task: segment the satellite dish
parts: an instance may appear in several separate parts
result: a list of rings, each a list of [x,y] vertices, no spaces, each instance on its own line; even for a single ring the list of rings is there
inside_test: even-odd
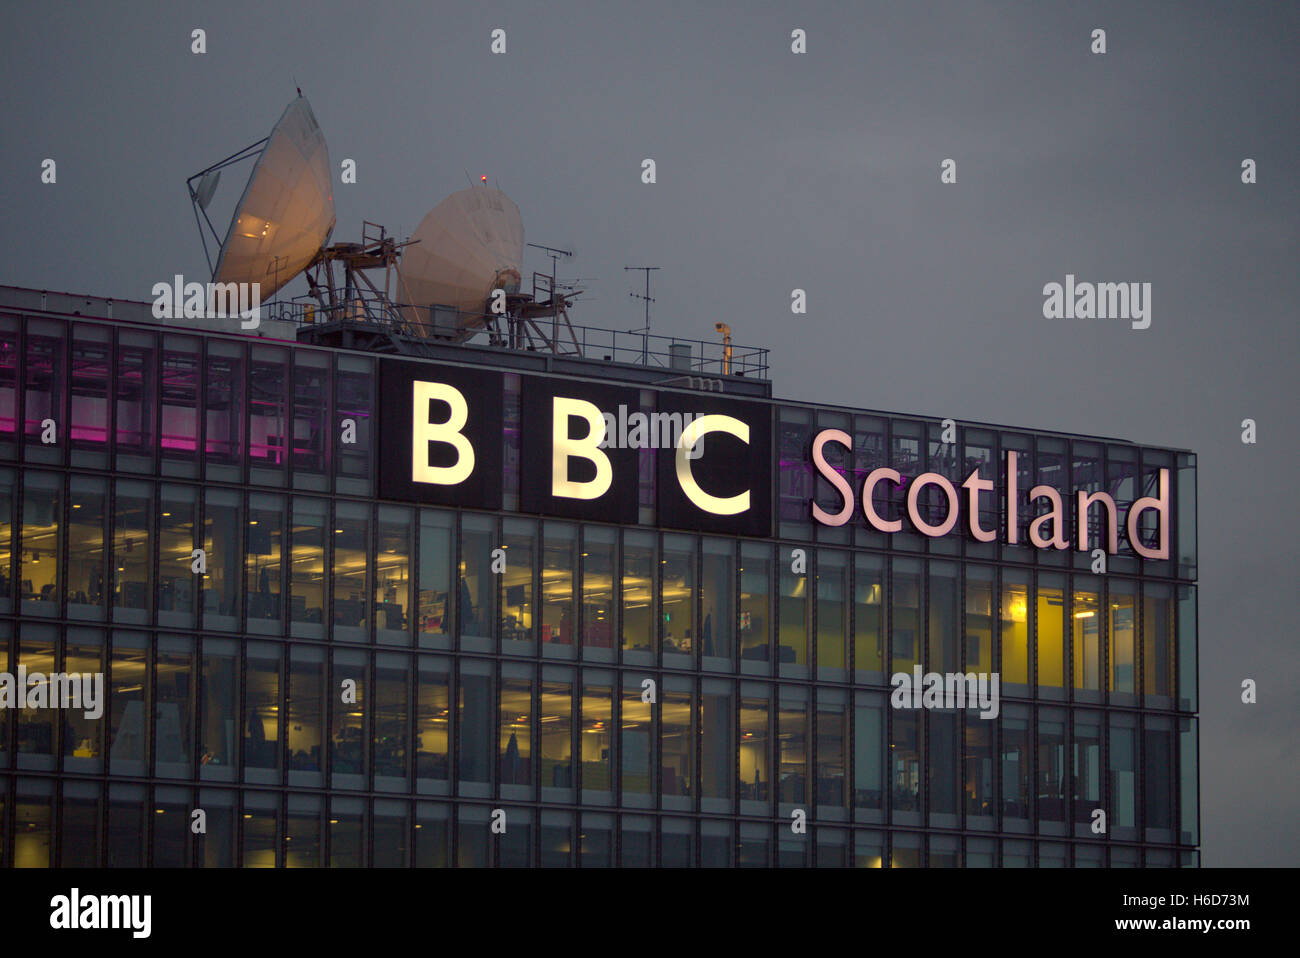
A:
[[[327,240],[335,223],[331,169],[326,142],[307,100],[300,96],[290,103],[264,143],[221,246],[213,277],[214,283],[261,283],[260,299],[266,300],[310,264]],[[204,176],[195,192],[199,200],[207,180]],[[217,186],[214,180],[208,194]]]
[[[417,330],[424,330],[431,319],[427,307],[434,306],[456,311],[455,324],[463,339],[483,324],[493,290],[500,288],[511,294],[519,291],[525,234],[517,205],[499,189],[485,186],[473,186],[449,195],[423,218],[410,240],[415,241],[404,249],[398,269],[399,295],[403,302],[420,309],[403,308],[404,318]]]
[[[221,174],[220,169],[203,174],[195,190],[195,200],[201,209],[206,210],[209,205],[219,183]]]

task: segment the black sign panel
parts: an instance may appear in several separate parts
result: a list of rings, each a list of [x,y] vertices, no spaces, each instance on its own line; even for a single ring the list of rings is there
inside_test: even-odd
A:
[[[703,436],[699,458],[685,458],[679,467],[677,449],[657,448],[657,513],[658,525],[707,532],[766,537],[771,535],[771,447],[770,406],[704,394],[696,395],[660,393],[658,403],[659,420],[657,431],[675,428],[674,416],[680,420],[683,430],[693,426]]]
[[[638,450],[626,445],[619,424],[639,411],[639,390],[532,376],[521,377],[521,458],[520,511],[583,519],[632,524],[637,521],[638,479]],[[594,449],[595,410],[612,417],[614,429],[606,438],[606,448]],[[554,432],[557,413],[561,418],[563,432],[557,440]],[[559,459],[563,475],[552,476],[554,464]],[[602,415],[600,426],[611,422]]]
[[[379,490],[381,497],[471,508],[498,509],[502,506],[503,444],[503,379],[501,373],[475,368],[385,360],[380,363],[380,433]]]

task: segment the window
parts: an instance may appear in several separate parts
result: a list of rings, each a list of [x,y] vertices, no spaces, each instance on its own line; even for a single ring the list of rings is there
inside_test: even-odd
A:
[[[450,665],[444,658],[420,655],[418,664],[416,702],[416,760],[417,790],[422,792],[445,793],[450,776],[449,756],[450,704],[449,685]]]
[[[771,644],[771,547],[756,543],[744,542],[741,547],[739,636],[741,648],[742,671],[770,674]]]
[[[1075,575],[1074,580],[1074,591],[1072,612],[1074,685],[1077,699],[1088,701],[1099,701],[1101,685],[1101,657],[1100,580],[1094,577]]]
[[[856,679],[859,683],[881,684],[884,680],[884,627],[883,620],[884,598],[884,560],[878,556],[858,554],[855,558],[854,599],[854,660]]]
[[[694,537],[677,535],[664,535],[661,578],[662,640],[666,663],[688,668],[694,663],[698,645],[695,620],[696,544]]]
[[[848,565],[844,553],[821,550],[817,558],[817,657],[818,677],[827,680],[842,680],[846,664],[848,623],[847,587]]]
[[[777,640],[777,660],[780,665],[781,674],[801,677],[806,674],[808,658],[807,608],[808,578],[806,572],[793,572],[792,548],[778,545],[779,585],[779,616]]]
[[[1039,696],[1061,699],[1064,695],[1065,680],[1064,671],[1065,645],[1065,599],[1064,576],[1054,573],[1040,573],[1037,594],[1037,663]]]
[[[394,653],[380,653],[376,656],[374,690],[374,743],[375,789],[386,791],[408,791],[410,782],[410,715],[409,711],[410,661],[406,655]]]
[[[282,663],[282,648],[268,643],[247,643],[246,680],[243,727],[245,782],[277,783],[280,779],[280,694]]]
[[[204,639],[202,650],[202,671],[200,681],[200,743],[199,748],[200,778],[233,782],[239,732],[238,695],[238,678],[239,674],[238,645],[234,639]]]
[[[159,545],[158,572],[158,619],[160,625],[193,628],[196,624],[196,593],[201,577],[193,571],[197,504],[197,491],[195,487],[163,482],[159,491],[158,541]]]
[[[1092,812],[1101,806],[1102,769],[1101,764],[1101,753],[1102,721],[1100,713],[1078,709],[1074,714],[1072,757],[1074,834],[1080,837],[1091,837]]]
[[[1112,579],[1110,583],[1109,629],[1110,643],[1110,692],[1123,694],[1127,702],[1136,689],[1136,636],[1137,632],[1136,609],[1136,583]]]
[[[149,599],[152,591],[151,574],[150,519],[153,509],[151,484],[129,480],[119,480],[116,484],[115,509],[113,532],[113,594],[114,620],[147,625],[150,616]]]
[[[958,569],[955,563],[943,561],[930,561],[929,613],[929,650],[927,670],[941,673],[956,672],[960,664],[960,623],[958,605],[959,588]]]
[[[116,469],[145,473],[152,470],[156,444],[154,440],[158,390],[156,377],[157,343],[154,333],[124,329],[119,331],[116,370]]]
[[[531,798],[534,781],[533,768],[533,684],[530,667],[515,663],[507,663],[502,666],[503,671],[500,701],[498,754],[500,765],[499,777],[504,797]]]
[[[781,686],[777,726],[778,738],[778,748],[779,802],[801,804],[808,801],[807,783],[808,749],[808,712],[807,689],[802,687]]]
[[[106,468],[109,433],[109,391],[112,381],[110,329],[77,322],[73,328],[71,375],[71,401],[69,413],[69,434],[73,465]]]
[[[333,652],[333,676],[328,688],[331,703],[330,750],[331,787],[347,789],[363,789],[367,785],[369,740],[366,712],[372,708],[371,691],[367,678],[367,658],[364,652],[351,649],[338,649]]]
[[[660,711],[662,766],[662,791],[665,807],[690,808],[690,798],[693,794],[695,745],[692,717],[693,680],[687,677],[664,676]]]
[[[1066,797],[1069,787],[1065,740],[1065,710],[1052,708],[1039,710],[1037,747],[1036,786],[1039,830],[1040,834],[1062,835],[1066,834]]]
[[[418,642],[423,647],[448,648],[453,624],[451,601],[451,573],[454,560],[452,531],[455,517],[451,514],[422,508],[420,512],[417,612]]]
[[[239,481],[242,473],[244,364],[244,348],[242,344],[213,339],[207,341],[206,374],[206,392],[203,405],[205,420],[205,463],[208,477],[225,481]]]
[[[292,512],[289,566],[290,594],[289,616],[292,635],[319,638],[324,637],[325,581],[325,570],[328,560],[326,545],[334,536],[326,537],[326,529],[328,505],[327,501],[294,496],[292,502]]]
[[[320,647],[305,645],[292,645],[290,649],[289,686],[286,704],[288,711],[286,730],[288,754],[289,785],[320,787],[323,783],[322,752],[325,708],[325,651]]]
[[[145,776],[148,753],[149,704],[148,691],[150,684],[148,671],[149,645],[147,636],[139,633],[115,631],[111,639],[110,679],[109,773],[115,775]]]
[[[249,497],[248,544],[245,559],[245,590],[248,606],[248,631],[266,634],[280,634],[283,628],[282,587],[282,571],[284,528],[284,501],[282,496],[254,493]]]
[[[654,643],[657,632],[653,626],[653,607],[656,560],[654,534],[642,531],[627,530],[624,534],[622,586],[622,641],[626,663],[649,664],[655,647]]]
[[[412,513],[410,509],[380,505],[378,515],[378,552],[375,559],[374,615],[376,624],[376,641],[381,644],[410,645],[411,574],[410,570]]]
[[[339,437],[336,475],[345,480],[339,483],[338,490],[362,494],[367,493],[373,453],[372,445],[373,389],[375,378],[374,361],[367,357],[353,356],[339,356],[335,387],[335,436]]]
[[[575,629],[574,588],[576,568],[576,529],[571,525],[547,522],[544,527],[542,573],[542,606],[541,641],[545,650],[551,647],[568,647],[564,653],[571,655]]]
[[[493,719],[495,708],[494,684],[491,664],[480,660],[462,660],[460,664],[457,723],[458,737],[458,772],[462,794],[487,796],[486,784],[490,781],[491,759],[494,752]]]
[[[102,715],[87,717],[88,708],[61,708],[63,724],[63,769],[72,772],[100,773],[103,767],[103,729],[102,712],[107,706],[106,697],[107,689],[101,684],[99,706]],[[68,629],[64,654],[63,671],[85,677],[104,673],[103,635],[100,631],[75,627]],[[5,659],[7,644],[0,641],[0,662]]]
[[[160,778],[193,778],[192,732],[193,728],[193,663],[194,641],[190,637],[162,635],[158,638],[155,676],[156,694],[155,721],[155,772]]]
[[[879,693],[855,692],[853,713],[854,729],[853,743],[854,771],[854,801],[860,820],[880,821],[884,810],[885,729],[885,697]]]
[[[582,573],[583,591],[583,645],[589,650],[612,650],[614,627],[614,592],[617,531],[606,527],[588,526],[583,531]],[[606,653],[601,656],[604,660],[611,660],[612,656]]]
[[[735,654],[733,635],[736,617],[734,596],[735,588],[735,545],[730,540],[704,539],[702,559],[702,621],[700,629],[701,652],[705,667],[717,670],[731,670]]]
[[[105,510],[108,502],[107,483],[102,479],[76,475],[70,478],[67,550],[68,614],[70,618],[103,620],[107,595],[105,569],[107,559],[105,521]],[[113,582],[121,575],[114,572]],[[141,552],[147,556],[147,547]]]
[[[199,465],[199,424],[200,342],[196,337],[163,334],[160,393],[161,413],[160,443],[163,475],[195,476]]]
[[[608,803],[613,786],[612,774],[613,754],[612,674],[604,671],[584,670],[582,682],[581,726],[579,730],[582,798],[584,802]]]
[[[979,709],[969,708],[965,712],[964,761],[964,801],[966,813],[966,827],[973,830],[993,830],[996,819],[996,770],[994,743],[996,719],[981,719]]]
[[[66,329],[63,323],[43,320],[28,320],[23,361],[25,372],[24,440],[26,445],[24,455],[29,461],[60,462],[64,439],[65,360],[64,356]],[[49,421],[54,422],[56,442],[47,445],[41,442]]]
[[[847,794],[846,794],[848,734],[845,693],[838,689],[817,689],[817,697],[815,770],[817,817],[846,817]]]
[[[653,751],[652,704],[643,700],[643,688],[636,673],[624,672],[623,677],[620,730],[620,752],[622,767],[621,787],[623,804],[647,806],[653,791]]]
[[[1028,831],[1033,802],[1032,791],[1032,757],[1030,737],[1030,722],[1028,710],[1022,706],[1011,705],[1003,707],[1002,750],[1002,777],[1003,827],[1006,831]]]
[[[18,768],[53,770],[56,766],[56,718],[60,710],[40,707],[30,708],[24,707],[17,712],[17,740]],[[24,624],[20,627],[18,665],[29,673],[38,673],[47,676],[56,670],[55,649],[57,632],[53,626]],[[48,683],[35,684],[29,680],[29,690],[34,691],[44,685],[48,695]]]
[[[203,590],[204,628],[236,632],[239,623],[244,539],[243,511],[239,494],[228,490],[210,488],[205,492],[204,537],[206,572],[203,576]]]
[[[504,547],[506,555],[506,567],[502,576],[501,637],[503,650],[525,652],[532,649],[534,621],[534,583],[536,540],[536,523],[532,520],[507,518],[503,521]]]
[[[24,613],[51,616],[57,614],[59,600],[61,549],[62,480],[54,474],[26,472],[23,477],[24,483],[19,549],[19,568],[17,577]]]
[[[702,684],[700,697],[699,726],[701,730],[701,792],[704,811],[730,812],[732,807],[733,786],[736,776],[735,764],[736,753],[732,743],[736,721],[734,688],[731,682],[718,679],[705,679]]]
[[[571,671],[548,666],[543,668],[539,715],[541,758],[540,768],[543,801],[571,800],[575,786],[573,737],[573,679]],[[556,790],[548,794],[548,789]]]
[[[922,582],[920,561],[912,559],[894,558],[893,563],[893,579],[890,596],[892,604],[891,615],[891,637],[892,673],[911,672],[914,665],[921,664],[922,659],[921,640],[921,598]]]
[[[1174,680],[1174,627],[1175,617],[1172,587],[1159,583],[1148,583],[1143,586],[1143,689],[1147,705],[1162,708],[1172,708]]]
[[[462,520],[458,610],[462,647],[486,651],[490,646],[493,624],[495,620],[497,577],[492,570],[492,551],[496,546],[496,520],[490,517],[477,515],[465,515]]]
[[[771,735],[770,731],[771,695],[769,686],[747,683],[742,686],[742,696],[740,713],[738,790],[741,801],[741,812],[747,814],[764,814],[769,809],[772,797]]]
[[[334,437],[329,434],[327,405],[329,392],[329,354],[300,348],[293,351],[293,397],[292,462],[295,486],[317,489],[325,488],[323,478],[326,468],[326,449],[334,444]]]
[[[1109,822],[1112,838],[1132,840],[1136,838],[1136,796],[1137,732],[1135,716],[1127,713],[1111,713],[1109,717],[1109,775],[1108,792],[1110,804]]]
[[[366,505],[352,502],[336,502],[332,546],[333,568],[333,618],[335,638],[343,641],[358,642],[368,641],[370,631],[369,582],[370,507]]]

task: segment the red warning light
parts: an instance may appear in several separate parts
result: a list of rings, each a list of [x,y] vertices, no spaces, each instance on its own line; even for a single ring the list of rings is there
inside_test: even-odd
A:
[[[485,184],[487,179],[486,175],[481,175],[481,181]]]

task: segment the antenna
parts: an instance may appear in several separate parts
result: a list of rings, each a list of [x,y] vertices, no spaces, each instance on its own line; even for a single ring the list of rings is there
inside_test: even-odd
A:
[[[554,304],[556,296],[557,275],[556,271],[558,257],[563,256],[567,258],[573,256],[573,251],[548,247],[540,244],[526,243],[527,246],[540,249],[547,253],[552,260],[552,272],[550,278],[550,289],[551,299]],[[558,311],[553,315],[552,343],[557,343],[559,318]]]
[[[643,335],[643,344],[642,365],[648,365],[648,335],[650,327],[650,303],[656,301],[649,295],[650,289],[650,272],[662,268],[655,266],[626,266],[624,271],[631,271],[640,270],[645,272],[645,295],[632,292],[628,293],[632,298],[645,300],[645,326],[639,330],[631,330],[631,332],[641,331]]]

